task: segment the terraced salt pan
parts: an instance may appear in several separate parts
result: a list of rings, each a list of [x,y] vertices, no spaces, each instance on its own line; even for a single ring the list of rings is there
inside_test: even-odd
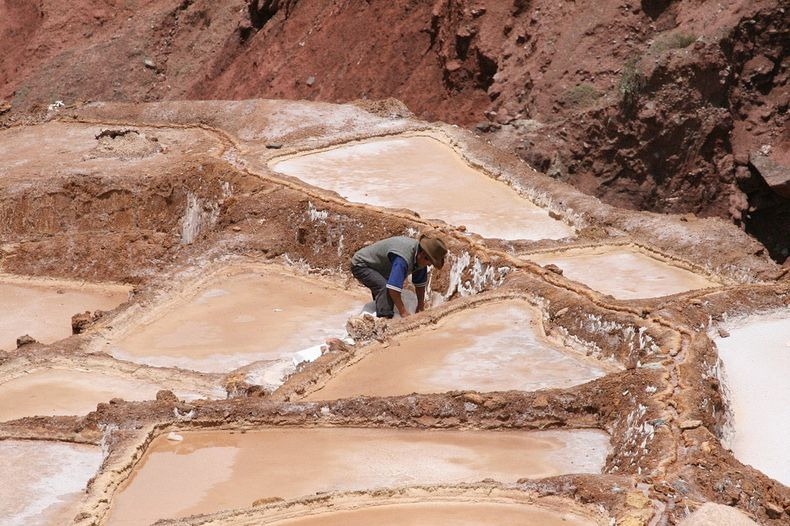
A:
[[[152,174],[172,163],[173,159],[194,153],[220,154],[222,148],[218,141],[202,130],[159,129],[140,127],[108,126],[74,123],[53,122],[38,125],[17,127],[0,132],[0,183],[11,178],[29,179],[100,173],[123,174],[137,170]],[[96,137],[106,129],[136,131],[114,139],[106,138],[100,140]]]
[[[94,410],[99,402],[107,402],[115,397],[130,401],[154,400],[157,392],[166,386],[125,377],[72,369],[41,369],[11,380],[0,385],[0,422],[12,420],[28,416],[84,415]],[[176,392],[177,396],[187,400],[197,398],[197,394],[185,392]]]
[[[182,433],[183,441],[170,443],[163,435],[155,439],[125,485],[113,500],[108,525],[147,524],[161,518],[172,518],[250,506],[257,499],[278,497],[287,499],[310,495],[316,492],[369,489],[407,485],[470,482],[491,478],[504,482],[512,482],[525,477],[544,477],[567,473],[600,473],[610,446],[607,434],[593,430],[529,432],[517,431],[460,431],[336,428],[281,428],[242,433],[219,431]]]
[[[471,231],[490,238],[513,239],[557,239],[572,236],[574,231],[562,222],[549,217],[548,212],[522,197],[506,184],[495,180],[472,168],[448,146],[433,138],[421,136],[369,140],[316,153],[307,154],[274,163],[272,169],[297,178],[309,184],[334,191],[350,201],[392,208],[405,208],[416,211],[423,217],[441,219],[455,225],[464,225]]]
[[[7,275],[0,275],[0,349],[15,349],[17,337],[28,334],[41,343],[52,343],[72,335],[71,320],[72,315],[85,311],[110,310],[127,300],[130,287],[122,285],[98,284],[49,280],[37,280]]]
[[[95,475],[102,463],[102,455],[99,447],[59,442],[29,441],[0,441],[0,469],[4,482],[0,487],[0,524],[7,526],[48,526],[56,524],[71,524],[78,511],[76,508],[89,479]]]
[[[790,420],[787,415],[790,404],[790,383],[787,378],[790,371],[790,311],[786,311],[776,318],[750,320],[740,327],[731,329],[729,337],[715,340],[724,368],[724,377],[733,416],[734,431],[728,444],[738,459],[749,464],[782,483],[790,486],[790,456],[788,452],[788,438],[790,434]]]
[[[173,366],[205,372],[226,372],[257,361],[268,360],[276,370],[284,363],[291,364],[296,354],[324,343],[328,337],[345,337],[345,324],[349,316],[358,314],[367,299],[361,287],[349,292],[332,283],[269,266],[229,268],[170,303],[154,308],[142,324],[126,328],[124,336],[109,342],[109,351],[117,358],[159,366]]]
[[[487,391],[522,390],[528,391],[546,388],[565,388],[597,378],[616,368],[613,364],[603,364],[551,343],[544,336],[540,322],[540,313],[524,301],[501,301],[478,306],[446,317],[436,325],[393,339],[389,347],[376,350],[362,360],[336,373],[323,389],[310,394],[311,400],[334,399],[362,395],[381,396],[466,390]]]
[[[572,280],[580,282],[595,290],[623,300],[658,297],[665,296],[697,289],[720,286],[706,278],[680,267],[669,264],[649,256],[634,248],[628,247],[595,247],[548,253],[531,254],[527,258],[542,265],[554,264],[563,270],[563,275]]]
[[[366,526],[380,524],[390,526],[432,526],[436,525],[469,526],[481,526],[485,525],[508,526],[538,525],[543,526],[595,526],[596,522],[571,513],[550,510],[526,504],[443,502],[420,503],[376,506],[349,511],[325,513],[307,517],[266,523],[272,526]]]

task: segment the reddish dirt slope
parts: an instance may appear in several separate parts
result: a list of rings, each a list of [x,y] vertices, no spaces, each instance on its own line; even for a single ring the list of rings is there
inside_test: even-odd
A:
[[[73,0],[69,2],[8,0],[0,3],[0,98],[11,102],[13,116],[62,100],[67,104],[84,100],[131,100],[265,97],[335,101],[397,97],[420,117],[477,127],[499,145],[516,151],[535,167],[620,207],[730,217],[759,238],[777,260],[784,260],[790,250],[790,137],[786,127],[788,99],[788,12],[779,0],[725,0],[718,2],[655,0],[582,0],[574,2],[543,0],[451,0],[386,2],[382,0],[112,0]]]

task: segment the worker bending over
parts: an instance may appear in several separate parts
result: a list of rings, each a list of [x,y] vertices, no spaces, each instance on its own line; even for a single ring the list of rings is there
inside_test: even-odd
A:
[[[357,251],[351,258],[351,272],[357,280],[370,289],[376,306],[376,316],[386,318],[393,318],[395,307],[402,318],[410,315],[405,306],[401,295],[407,275],[411,275],[417,298],[416,312],[421,312],[425,306],[425,291],[428,281],[428,265],[442,269],[447,251],[445,243],[439,238],[423,234],[419,240],[403,236],[392,237],[376,242]]]

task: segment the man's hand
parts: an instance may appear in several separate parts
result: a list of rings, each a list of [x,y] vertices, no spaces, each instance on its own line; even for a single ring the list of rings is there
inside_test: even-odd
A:
[[[415,287],[415,290],[417,298],[417,302],[416,313],[422,312],[425,308],[425,295],[426,287]]]

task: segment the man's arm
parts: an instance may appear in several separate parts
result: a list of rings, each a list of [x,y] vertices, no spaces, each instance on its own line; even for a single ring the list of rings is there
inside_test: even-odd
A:
[[[424,310],[425,306],[425,301],[424,303],[426,287],[424,286],[415,286],[415,290],[417,298],[417,303],[416,312],[420,312]]]
[[[397,291],[393,289],[388,289],[388,293],[393,301],[393,303],[402,318],[408,317],[410,314],[402,300],[401,292]]]
[[[412,273],[412,282],[414,285],[417,298],[417,303],[416,312],[420,312],[424,310],[425,306],[425,295],[428,279],[428,275],[427,268],[422,268]]]
[[[392,264],[390,275],[386,286],[388,294],[392,300],[394,306],[402,318],[408,317],[410,314],[406,308],[401,296],[403,284],[406,278],[408,265],[405,260],[399,256],[392,254],[390,256]]]

